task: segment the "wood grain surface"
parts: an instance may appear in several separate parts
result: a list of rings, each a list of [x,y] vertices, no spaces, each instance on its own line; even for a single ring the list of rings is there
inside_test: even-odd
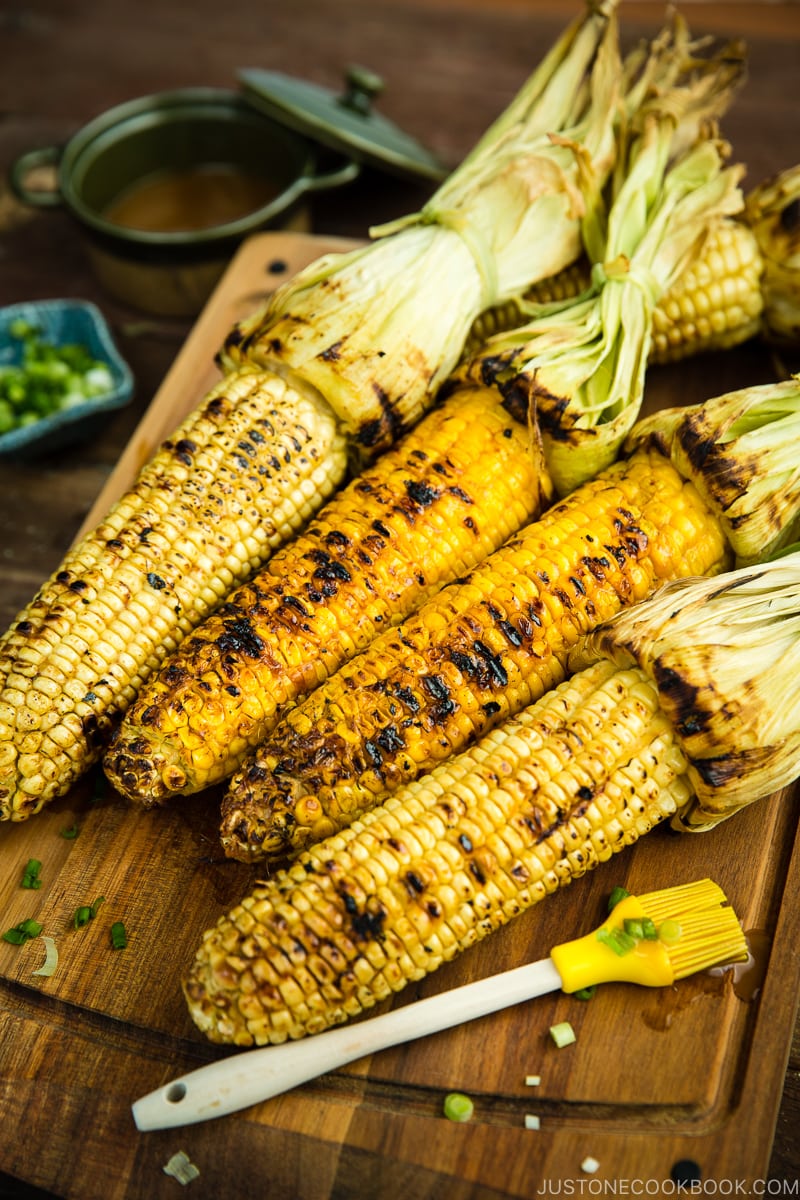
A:
[[[754,1180],[765,1178],[788,1195],[800,1176],[800,1039],[792,1040],[798,981],[797,800],[789,792],[753,808],[707,837],[681,840],[662,829],[399,999],[399,1003],[547,952],[552,943],[597,923],[610,885],[660,887],[711,872],[728,891],[769,968],[757,996],[744,1001],[727,982],[703,977],[658,994],[607,988],[589,1005],[554,996],[366,1061],[230,1119],[173,1133],[137,1134],[129,1114],[132,1099],[218,1054],[190,1025],[177,986],[202,927],[240,897],[250,881],[246,867],[221,860],[216,841],[217,796],[133,820],[117,796],[90,779],[33,822],[0,830],[0,897],[5,926],[41,912],[60,945],[59,972],[50,980],[30,976],[44,957],[42,945],[0,946],[0,1197],[146,1200],[183,1194],[162,1169],[172,1153],[184,1149],[202,1172],[186,1194],[211,1200],[256,1196],[285,1200],[380,1200],[385,1196],[475,1200],[588,1190],[579,1165],[587,1153],[601,1162],[596,1181],[635,1195],[635,1182],[667,1181],[676,1160],[697,1163],[707,1181],[732,1180],[729,1194],[756,1194]],[[255,64],[337,87],[348,62],[363,62],[384,76],[383,111],[451,164],[460,159],[580,5],[565,0],[305,0],[301,7],[265,0],[255,11],[247,0],[105,0],[12,0],[0,9],[0,171],[31,146],[63,141],[101,110],[140,94],[187,84],[234,86],[236,68]],[[0,615],[9,622],[133,464],[216,373],[212,359],[228,322],[272,286],[275,245],[256,239],[247,246],[198,323],[141,314],[105,293],[92,273],[76,225],[65,211],[28,211],[0,182],[0,303],[67,294],[99,303],[137,379],[136,395],[99,436],[66,455],[0,466],[0,519],[3,528]],[[750,77],[724,124],[751,184],[797,161],[800,5],[789,3],[690,3],[680,5],[695,31],[748,38]],[[786,365],[757,344],[648,373],[646,407],[689,401],[774,377]],[[312,228],[324,238],[364,238],[370,224],[412,211],[425,197],[419,188],[368,170],[354,186],[314,199]],[[627,0],[619,7],[627,42],[662,24],[664,4]],[[442,1094],[456,1086],[475,1096],[476,1120],[453,1127],[440,1118]],[[545,1035],[554,1015],[571,1020],[579,1035],[575,1046],[556,1052]],[[82,931],[68,928],[75,905],[106,894],[98,919]],[[41,892],[22,892],[18,875],[29,855],[43,860]],[[107,927],[120,916],[131,929],[129,950],[111,952]],[[323,244],[294,239],[283,247],[291,270]],[[521,1127],[529,1110],[542,1117],[539,1133]],[[82,831],[75,842],[59,836],[75,820]],[[543,1076],[535,1095],[523,1083],[530,1072]]]

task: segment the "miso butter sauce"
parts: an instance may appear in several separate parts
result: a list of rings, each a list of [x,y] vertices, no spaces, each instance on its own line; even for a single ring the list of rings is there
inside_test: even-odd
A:
[[[244,172],[240,168],[222,164],[213,164],[162,173],[144,178],[123,191],[104,211],[106,219],[122,227],[149,232],[180,233],[208,229],[234,221],[260,209],[277,195],[278,189],[268,179]]]

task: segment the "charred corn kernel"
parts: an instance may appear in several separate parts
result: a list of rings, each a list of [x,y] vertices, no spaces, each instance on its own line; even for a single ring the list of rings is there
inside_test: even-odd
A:
[[[467,571],[535,515],[546,481],[539,473],[527,430],[506,413],[499,391],[483,388],[463,388],[427,417],[406,439],[330,501],[302,535],[274,555],[263,570],[227,597],[227,601],[184,642],[142,689],[113,738],[104,762],[108,778],[121,793],[149,805],[175,794],[195,792],[228,776],[269,732],[282,708],[319,684],[340,665],[364,648],[379,631],[395,624],[441,586]]]
[[[0,819],[24,820],[62,793],[99,757],[112,722],[130,703],[145,679],[196,624],[307,520],[340,481],[347,467],[344,441],[328,408],[277,379],[245,372],[220,382],[142,471],[134,487],[121,498],[98,526],[80,539],[0,642]]]
[[[397,628],[384,633],[284,717],[232,780],[223,802],[222,841],[227,854],[236,858],[281,857],[329,835],[401,785],[462,749],[499,721],[530,703],[563,679],[570,650],[582,635],[615,612],[644,598],[664,579],[715,573],[730,560],[719,520],[658,450],[647,448],[608,469],[518,533],[461,581],[450,585]]]
[[[730,348],[757,335],[761,329],[764,300],[762,289],[764,262],[756,236],[746,223],[730,218],[713,221],[695,261],[687,266],[677,281],[662,297],[653,314],[650,362],[668,362],[706,351]],[[466,349],[473,354],[493,334],[512,328],[526,320],[524,303],[549,304],[576,298],[589,284],[589,264],[584,259],[530,290],[521,304],[512,300],[481,315],[473,326]]]
[[[486,734],[472,749],[408,785],[350,826],[306,851],[299,860],[259,887],[207,932],[183,988],[193,1020],[211,1040],[246,1046],[300,1037],[342,1022],[432,971],[565,884],[633,842],[676,811],[690,793],[672,726],[659,707],[656,689],[644,672],[602,661],[561,684],[528,709]]]

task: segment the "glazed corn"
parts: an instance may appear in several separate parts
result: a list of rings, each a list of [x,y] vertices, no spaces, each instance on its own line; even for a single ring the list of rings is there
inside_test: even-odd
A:
[[[393,790],[469,744],[487,728],[531,702],[564,677],[571,651],[589,630],[647,596],[659,582],[695,575],[714,575],[735,556],[740,563],[771,555],[800,537],[800,470],[795,449],[800,433],[800,379],[726,394],[697,406],[658,414],[639,423],[629,441],[632,453],[527,526],[463,580],[449,586],[394,631],[385,633],[285,717],[233,780],[223,801],[222,840],[228,854],[238,858],[281,857],[333,832]]]
[[[718,571],[730,561],[720,522],[658,449],[645,449],[614,465],[526,527],[460,581],[444,589],[395,630],[387,631],[287,714],[231,782],[223,803],[222,842],[229,857],[281,857],[333,832],[393,790],[464,747],[502,719],[526,706],[564,678],[568,652],[583,634],[622,607],[643,599],[664,579]]]
[[[659,709],[657,691],[645,672],[601,662],[555,688],[529,709],[487,734],[475,747],[407,786],[349,827],[307,850],[299,861],[256,889],[206,933],[183,987],[190,1013],[198,1028],[213,1041],[246,1046],[275,1043],[316,1033],[365,1011],[433,970],[563,885],[587,872],[676,812],[690,795],[684,756],[669,721]]]
[[[761,287],[765,264],[755,234],[745,223],[729,218],[713,221],[698,255],[661,298],[654,309],[649,363],[674,362],[693,354],[731,348],[755,336],[762,330],[765,301]],[[590,266],[584,257],[552,279],[537,285],[528,292],[523,303],[512,301],[479,317],[472,329],[466,348],[468,353],[475,353],[490,336],[530,319],[533,305],[557,303],[576,297],[589,286]]]
[[[117,790],[149,806],[175,794],[195,792],[229,776],[272,727],[283,709],[319,684],[381,631],[402,619],[443,584],[466,572],[536,514],[547,488],[528,429],[508,413],[497,390],[467,386],[426,417],[405,439],[330,501],[303,533],[274,555],[264,569],[228,596],[227,601],[184,642],[142,689],[113,738],[105,759],[105,771]]]
[[[183,985],[194,1023],[213,1041],[252,1047],[315,1034],[360,1014],[437,968],[535,904],[669,819],[697,831],[793,781],[800,770],[800,716],[793,701],[800,655],[800,551],[758,568],[744,568],[713,580],[683,580],[664,586],[642,604],[621,611],[581,645],[572,656],[577,673],[463,752],[403,788],[347,828],[307,850],[297,862],[262,884],[207,931]]]
[[[143,470],[134,488],[126,493],[97,527],[83,536],[0,641],[0,819],[22,820],[62,793],[100,756],[111,723],[133,698],[141,684],[183,637],[256,567],[299,528],[336,485],[345,469],[346,446],[330,410],[279,380],[246,373],[223,380]]]

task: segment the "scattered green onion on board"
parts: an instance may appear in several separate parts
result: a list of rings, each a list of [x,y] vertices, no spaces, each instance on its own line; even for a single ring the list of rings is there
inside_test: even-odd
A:
[[[91,905],[82,905],[77,908],[73,918],[73,925],[76,930],[85,927],[96,915],[99,908],[105,900],[104,896],[98,896]]]
[[[563,1048],[575,1042],[576,1038],[574,1030],[569,1022],[561,1022],[551,1026],[549,1031],[552,1039],[558,1048]]]
[[[27,919],[22,921],[15,926],[6,931],[2,936],[2,940],[16,945],[20,945],[29,940],[39,936],[43,927],[40,923],[32,919]]]
[[[24,870],[21,885],[25,889],[37,890],[41,887],[42,883],[40,876],[42,865],[41,861],[31,858],[27,863]]]
[[[462,1093],[452,1092],[445,1097],[443,1108],[444,1114],[448,1120],[456,1122],[468,1122],[474,1114],[474,1103],[469,1097]]]
[[[112,948],[116,950],[127,948],[127,936],[124,924],[121,922],[114,922],[111,927],[111,936]]]
[[[71,343],[58,346],[45,340],[40,329],[23,320],[17,320],[9,326],[9,337],[22,344],[20,363],[0,366],[0,435],[31,424],[55,413],[83,404],[88,400],[113,390],[114,380],[107,365],[93,357],[88,347],[80,343]]]

